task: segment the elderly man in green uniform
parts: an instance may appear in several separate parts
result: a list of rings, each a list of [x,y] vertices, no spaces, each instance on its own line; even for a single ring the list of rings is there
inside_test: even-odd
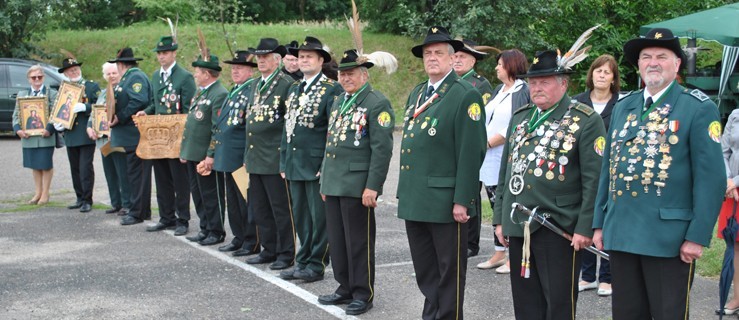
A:
[[[571,70],[557,64],[558,57],[555,51],[537,52],[527,73],[519,77],[529,79],[531,103],[514,112],[511,122],[511,133],[508,138],[501,159],[505,159],[500,169],[499,192],[495,201],[493,223],[496,227],[496,235],[501,243],[510,246],[510,261],[522,261],[521,273],[510,273],[515,316],[522,319],[571,319],[575,317],[580,261],[577,251],[591,245],[592,229],[592,214],[603,151],[605,129],[600,117],[591,107],[572,101],[566,94]],[[527,221],[525,214],[515,212],[508,214],[514,202],[532,209],[536,207],[554,223],[573,236],[571,242],[537,223],[523,227],[521,222]]]
[[[112,147],[122,147],[126,151],[128,176],[131,188],[131,194],[130,199],[131,207],[127,213],[121,220],[121,225],[131,225],[140,223],[151,215],[150,206],[150,183],[144,180],[144,167],[143,160],[136,155],[136,149],[140,138],[140,134],[133,121],[132,116],[144,109],[151,103],[152,96],[150,83],[146,74],[139,69],[137,61],[144,59],[134,57],[132,48],[124,48],[118,51],[115,59],[107,61],[116,64],[122,79],[114,88],[115,100],[115,114],[110,124],[111,132],[110,142]]]
[[[250,175],[250,186],[248,193],[264,250],[257,256],[245,260],[250,264],[262,264],[272,262],[269,269],[276,270],[286,269],[294,264],[295,254],[295,241],[294,226],[290,209],[287,182],[280,174],[280,148],[286,113],[285,103],[290,85],[295,81],[279,69],[280,62],[287,50],[274,38],[262,38],[257,48],[250,51],[257,57],[257,66],[261,76],[257,84],[252,87],[246,116],[246,147],[244,157],[244,162]]]
[[[453,40],[445,28],[436,26],[430,28],[423,44],[413,47],[411,52],[417,57],[423,59],[424,67],[429,79],[415,87],[408,97],[403,126],[403,139],[401,145],[400,172],[397,195],[398,199],[398,217],[405,220],[407,233],[418,286],[425,297],[422,319],[462,319],[467,259],[467,222],[473,216],[479,191],[479,170],[485,153],[486,141],[484,107],[480,94],[471,84],[457,76],[452,67],[453,54],[463,46],[460,41]]]
[[[201,221],[205,221],[205,229],[201,228],[200,233],[186,238],[191,241],[197,242],[201,245],[213,245],[225,241],[224,219],[225,205],[218,196],[218,188],[222,186],[223,179],[222,174],[213,170],[215,143],[213,129],[222,106],[227,98],[228,92],[218,80],[221,70],[217,56],[207,54],[201,55],[191,65],[195,68],[193,76],[198,87],[198,91],[192,101],[183,133],[180,154],[180,162],[186,163],[189,175],[191,191],[198,215]]]
[[[483,101],[483,105],[487,104],[493,93],[493,89],[489,81],[484,77],[478,74],[474,69],[475,64],[487,57],[487,53],[476,50],[477,43],[468,39],[462,39],[464,46],[454,54],[453,63],[453,69],[457,75],[471,83],[481,94]],[[481,199],[479,196],[476,201],[477,206],[474,208],[477,214],[471,217],[467,224],[468,228],[468,249],[467,253],[468,257],[475,256],[479,253],[479,246],[481,226]]]
[[[326,77],[321,71],[322,65],[331,61],[331,55],[323,49],[322,43],[316,38],[308,36],[298,48],[289,48],[289,52],[298,57],[302,79],[291,86],[286,102],[286,111],[284,131],[281,144],[280,169],[281,176],[289,181],[293,218],[301,245],[296,257],[296,269],[283,271],[280,275],[282,279],[299,279],[309,282],[322,280],[326,266],[329,260],[326,226],[325,207],[320,195],[319,174],[325,148],[329,114],[335,96],[342,91],[338,83]]]
[[[71,209],[77,209],[81,212],[87,212],[91,211],[94,182],[94,168],[93,163],[95,148],[95,141],[89,138],[86,131],[86,126],[92,110],[92,105],[100,93],[99,84],[83,78],[80,67],[82,63],[73,58],[63,59],[62,67],[58,69],[58,73],[63,73],[70,81],[84,87],[85,89],[79,102],[75,103],[71,111],[77,114],[70,130],[66,130],[59,124],[55,124],[55,129],[63,133],[64,140],[70,165],[72,181],[77,201],[66,208]]]
[[[246,144],[245,123],[245,110],[249,100],[249,94],[255,82],[253,77],[254,68],[258,65],[253,62],[254,58],[248,51],[236,51],[233,59],[224,61],[224,63],[231,65],[231,76],[234,86],[229,93],[225,102],[222,107],[214,129],[215,151],[213,169],[223,175],[225,182],[225,188],[219,188],[219,197],[223,202],[224,196],[227,205],[230,228],[234,236],[231,242],[218,248],[221,252],[233,252],[233,256],[244,256],[261,252],[261,248],[253,213],[237,185],[233,173],[243,166],[243,157]]]
[[[368,69],[375,65],[365,57],[360,58],[354,49],[345,51],[339,65],[339,81],[346,92],[334,102],[331,112],[325,157],[322,165],[321,193],[325,200],[326,210],[326,223],[334,278],[340,285],[332,294],[318,296],[319,303],[330,305],[350,303],[345,312],[350,315],[361,314],[372,308],[374,297],[375,259],[375,239],[376,231],[374,209],[386,178],[392,153],[394,120],[394,113],[387,98],[370,86]]]
[[[621,99],[615,106],[610,125],[612,131],[607,137],[593,224],[595,229],[594,242],[598,248],[604,248],[610,253],[614,292],[612,302],[614,319],[688,319],[689,298],[696,260],[702,255],[702,248],[709,245],[726,186],[726,178],[720,142],[721,126],[717,106],[699,89],[690,90],[679,85],[676,79],[683,55],[679,41],[669,29],[654,28],[643,38],[631,39],[624,46],[624,57],[638,68],[646,88]]]
[[[192,74],[176,63],[176,52],[178,45],[173,36],[162,36],[155,49],[160,68],[152,74],[151,81],[153,88],[153,103],[143,111],[138,112],[137,115],[142,116],[149,114],[163,115],[172,114],[184,114],[189,111],[190,103],[196,89]],[[149,162],[153,166],[157,191],[157,200],[159,207],[160,220],[157,224],[147,227],[147,231],[153,232],[175,227],[175,236],[185,235],[188,231],[190,216],[190,190],[186,164],[180,163],[178,159],[156,159]],[[145,168],[145,177],[151,172]]]

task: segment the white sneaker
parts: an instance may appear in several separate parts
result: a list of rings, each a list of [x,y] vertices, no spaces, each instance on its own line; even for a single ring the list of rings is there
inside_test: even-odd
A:
[[[509,274],[510,272],[510,268],[508,264],[503,264],[502,266],[498,267],[495,271],[496,273],[501,274]]]
[[[595,289],[598,288],[598,283],[596,282],[594,282],[580,281],[578,285],[579,287],[579,291],[581,292],[587,290]]]
[[[611,284],[607,283],[600,283],[598,287],[597,294],[600,296],[610,296],[612,293],[612,288]]]

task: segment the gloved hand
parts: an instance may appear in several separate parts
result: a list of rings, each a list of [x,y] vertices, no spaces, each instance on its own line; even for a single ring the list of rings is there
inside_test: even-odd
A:
[[[74,113],[85,112],[86,110],[86,105],[82,103],[77,103],[74,105],[73,112]]]
[[[64,126],[62,125],[64,124],[59,123],[55,123],[57,122],[53,123],[53,125],[56,130],[57,131],[61,132],[65,130]]]

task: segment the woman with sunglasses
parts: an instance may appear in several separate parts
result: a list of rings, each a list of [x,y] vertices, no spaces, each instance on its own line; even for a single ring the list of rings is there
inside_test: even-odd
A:
[[[17,103],[12,117],[14,131],[21,138],[23,151],[23,166],[32,169],[35,188],[34,196],[26,203],[31,204],[45,205],[49,200],[49,191],[53,174],[53,154],[56,143],[56,132],[52,124],[48,122],[48,116],[44,132],[41,136],[31,136],[22,130],[19,113],[19,107]],[[47,115],[51,113],[50,108],[56,96],[56,91],[49,88],[44,85],[44,73],[42,68],[38,65],[34,65],[28,70],[27,75],[31,88],[22,91],[18,93],[18,97],[38,96],[47,98]]]

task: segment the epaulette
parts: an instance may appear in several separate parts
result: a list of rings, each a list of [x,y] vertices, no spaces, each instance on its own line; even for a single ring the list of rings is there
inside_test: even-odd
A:
[[[483,80],[481,79],[485,79],[479,74],[475,73],[474,76],[475,78]]]
[[[682,93],[686,93],[692,96],[702,102],[703,102],[710,99],[710,97],[698,89],[693,89],[692,91],[689,89],[685,88]]]
[[[522,111],[532,109],[530,108],[534,105],[530,103],[525,105],[524,105],[514,111],[513,114],[516,114],[522,112]]]
[[[583,113],[587,116],[591,116],[595,111],[594,109],[586,105],[575,100],[573,100],[571,101],[575,104],[574,108],[579,111]]]
[[[637,93],[641,93],[643,92],[643,88],[642,90],[638,90],[629,92],[625,94],[618,99],[618,101],[620,101],[628,97]]]

